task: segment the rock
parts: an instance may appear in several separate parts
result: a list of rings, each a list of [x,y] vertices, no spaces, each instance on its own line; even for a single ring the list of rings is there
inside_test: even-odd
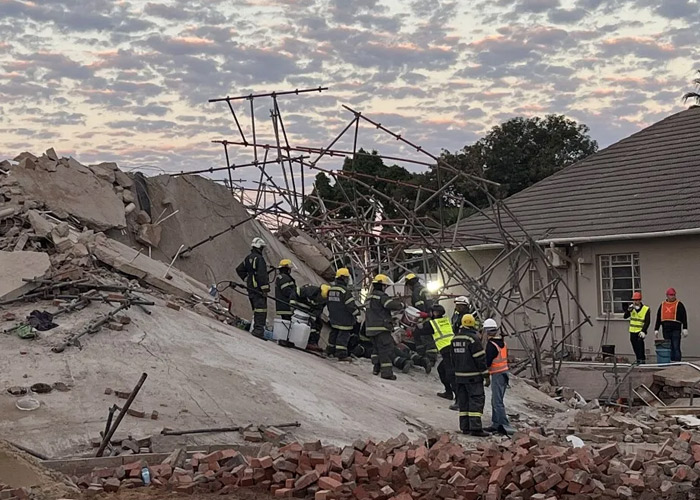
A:
[[[27,152],[22,152],[13,159],[14,161],[18,162],[22,162],[22,160],[27,159],[31,159],[29,160],[34,161],[38,158],[37,157],[31,153]]]
[[[50,159],[57,162],[59,159],[58,155],[57,154],[54,149],[55,148],[50,148],[46,150],[46,156]]]
[[[56,172],[58,168],[58,163],[54,160],[51,159],[46,156],[40,156],[36,163],[38,167],[49,172]]]
[[[35,210],[30,210],[27,212],[27,216],[32,227],[36,235],[40,237],[47,237],[51,232],[54,226],[55,225],[43,217],[40,213]]]
[[[158,247],[160,243],[162,234],[162,226],[158,225],[158,226],[150,224],[145,224],[140,226],[136,239],[141,243],[153,247]]]
[[[124,172],[120,170],[115,170],[115,182],[119,185],[126,189],[131,188],[134,184],[134,183],[130,176]]]
[[[32,252],[26,251],[10,252],[0,251],[0,299],[8,299],[15,298],[37,287],[39,284],[23,282],[23,279],[42,278],[47,274],[51,267],[51,263],[48,254],[41,252]]]
[[[91,171],[87,167],[76,160],[72,157],[70,157],[67,162],[67,166],[72,169],[84,171],[82,172],[87,172]]]
[[[133,192],[129,189],[125,189],[122,193],[122,198],[125,204],[133,203],[135,202],[135,198]]]
[[[23,169],[32,170],[36,169],[36,159],[28,158],[30,157],[26,157],[19,161],[19,165],[18,166]]]
[[[137,223],[142,225],[151,223],[151,218],[149,214],[145,211],[141,210],[137,213],[136,217],[136,221]]]
[[[62,222],[55,226],[52,232],[52,235],[56,235],[63,238],[68,237],[70,232],[70,228],[69,224],[65,222]]]
[[[136,205],[134,203],[130,203],[124,207],[124,211],[125,215],[128,215],[137,209]]]
[[[90,165],[89,168],[96,176],[106,181],[110,184],[114,184],[116,180],[115,177],[115,168],[111,168],[106,165],[114,165],[116,168],[116,164],[112,163],[102,163],[95,165]]]

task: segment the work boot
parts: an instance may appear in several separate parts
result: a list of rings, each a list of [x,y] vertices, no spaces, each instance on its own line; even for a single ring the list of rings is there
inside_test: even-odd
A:
[[[404,365],[402,369],[402,373],[407,374],[410,372],[413,367],[413,363],[411,360],[407,360]]]
[[[469,431],[469,435],[476,437],[489,437],[491,434],[482,429],[478,430],[473,430]]]
[[[379,375],[380,371],[380,369],[379,367],[375,365],[373,368],[373,375]]]
[[[454,396],[452,392],[439,392],[441,393],[437,393],[437,395],[438,397],[452,401],[454,398]]]
[[[349,356],[345,356],[343,357],[339,357],[336,359],[340,362],[352,362],[352,358]]]
[[[307,344],[306,350],[323,353],[323,350],[316,344]]]
[[[426,374],[430,374],[432,369],[432,364],[429,360],[425,360],[424,365],[424,367]]]
[[[449,406],[449,409],[453,411],[459,411],[459,405],[457,403],[453,403],[453,404]]]
[[[498,428],[497,428],[492,425],[492,426],[487,427],[483,429],[486,432],[488,432],[492,434],[498,432]]]
[[[396,375],[392,374],[389,376],[382,376],[381,378],[384,380],[395,380],[397,379]]]

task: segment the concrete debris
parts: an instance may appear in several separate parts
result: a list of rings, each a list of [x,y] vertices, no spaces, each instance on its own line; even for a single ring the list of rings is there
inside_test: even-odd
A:
[[[278,235],[293,251],[298,256],[310,267],[325,279],[330,280],[334,279],[334,271],[331,262],[332,254],[329,250],[308,234],[296,228],[289,226],[284,226],[279,230]]]
[[[474,449],[465,448],[446,434],[428,441],[412,441],[404,434],[380,443],[368,440],[344,448],[317,443],[292,443],[270,450],[268,455],[254,457],[244,456],[235,449],[220,450],[207,454],[195,453],[188,459],[180,448],[160,464],[139,460],[112,470],[99,469],[81,478],[72,479],[86,490],[92,485],[111,491],[142,485],[142,469],[148,468],[153,488],[190,494],[195,492],[228,494],[240,488],[261,488],[276,497],[308,497],[332,499],[464,499],[507,500],[569,498],[573,499],[640,498],[644,499],[669,498],[674,494],[688,495],[700,485],[700,435],[683,432],[672,437],[673,444],[658,453],[642,449],[629,453],[616,443],[597,447],[587,446],[576,448],[534,432],[519,432],[512,439],[501,444],[482,442]],[[692,453],[681,451],[683,443]]]
[[[160,243],[162,235],[162,227],[158,225],[148,224],[144,224],[139,227],[137,237],[137,241],[143,244],[147,245],[151,247],[158,247]]]
[[[32,227],[36,235],[43,238],[48,237],[52,230],[55,224],[53,224],[43,217],[40,213],[35,210],[29,210],[27,213],[28,220]]]
[[[12,252],[0,251],[0,299],[5,300],[16,298],[30,291],[38,286],[37,284],[24,282],[23,279],[28,279],[41,278],[47,275],[51,267],[51,263],[48,254],[40,252],[30,252],[24,251]]]

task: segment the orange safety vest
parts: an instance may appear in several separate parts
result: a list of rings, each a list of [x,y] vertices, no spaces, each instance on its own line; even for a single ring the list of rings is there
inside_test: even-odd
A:
[[[676,300],[672,302],[664,301],[661,306],[661,321],[667,321],[678,322],[677,317],[677,310],[679,302],[680,301]]]
[[[497,348],[498,352],[497,357],[493,360],[491,365],[489,368],[489,373],[492,374],[502,373],[509,370],[508,361],[508,356],[507,347],[505,344],[502,348],[498,346],[495,342],[490,342]]]

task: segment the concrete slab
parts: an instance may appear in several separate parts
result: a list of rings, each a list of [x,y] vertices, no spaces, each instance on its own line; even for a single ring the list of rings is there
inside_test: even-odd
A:
[[[6,300],[18,297],[34,289],[37,285],[24,282],[23,278],[27,279],[40,278],[47,274],[51,265],[48,254],[41,252],[34,252],[24,251],[10,252],[0,251],[0,300]]]
[[[684,365],[680,366],[673,366],[662,370],[654,374],[654,382],[656,382],[666,386],[677,387],[693,387],[700,382],[700,371],[688,365]]]

